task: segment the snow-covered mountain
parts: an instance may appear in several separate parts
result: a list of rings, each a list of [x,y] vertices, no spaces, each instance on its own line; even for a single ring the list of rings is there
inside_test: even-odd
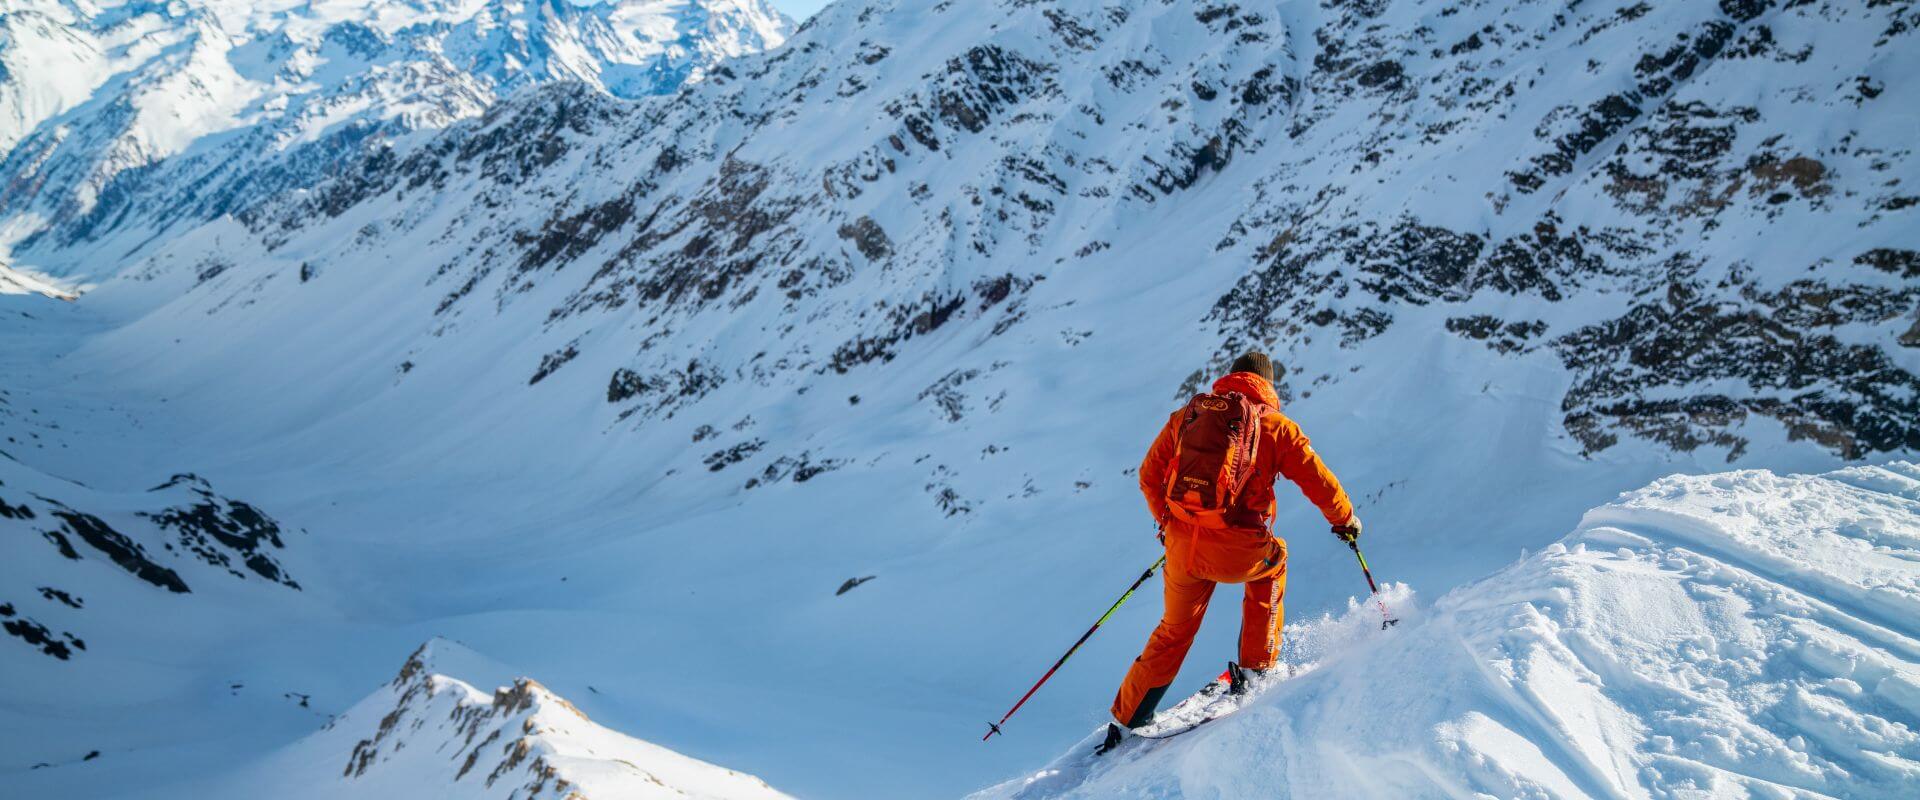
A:
[[[998,338],[1049,305],[1095,303],[1094,290],[1146,295],[1182,336],[1208,342],[1214,368],[1243,345],[1266,345],[1289,356],[1289,398],[1371,379],[1325,366],[1352,359],[1371,370],[1404,339],[1454,338],[1484,346],[1481,363],[1538,366],[1554,374],[1555,432],[1586,455],[1632,440],[1737,459],[1759,440],[1804,441],[1846,458],[1920,447],[1916,260],[1903,115],[1904,83],[1875,76],[1910,73],[1906,6],[1709,4],[1582,6],[1514,2],[1467,15],[1350,2],[1267,15],[1200,3],[1010,3],[1002,15],[892,2],[836,4],[774,56],[743,61],[671,103],[629,105],[573,85],[557,85],[414,148],[383,149],[312,192],[279,195],[148,260],[128,284],[165,280],[145,303],[174,302],[141,325],[232,307],[202,329],[256,330],[272,317],[312,330],[316,275],[361,286],[379,276],[392,322],[363,332],[397,364],[455,357],[491,331],[511,331],[528,389],[565,363],[608,401],[601,419],[659,418],[728,385],[779,395],[892,361],[918,336]],[[992,395],[997,357],[977,351],[928,396]],[[1181,365],[1189,390],[1207,370]]]
[[[189,191],[156,192],[126,226],[67,240],[49,231],[14,250],[23,274],[109,276],[75,302],[0,296],[1,450],[95,516],[150,511],[144,490],[187,472],[301,533],[270,553],[301,590],[230,577],[207,585],[257,593],[246,603],[167,593],[86,552],[62,591],[125,591],[178,620],[164,629],[90,623],[36,603],[34,620],[87,639],[85,658],[0,647],[0,663],[49,691],[0,693],[0,728],[43,732],[0,748],[51,766],[23,779],[110,796],[140,785],[192,797],[203,766],[262,760],[360,699],[419,641],[448,635],[554,688],[613,729],[819,796],[952,796],[1035,767],[1092,728],[1153,620],[1149,591],[1114,618],[993,743],[977,737],[1157,552],[1132,474],[1152,429],[1240,348],[1264,346],[1286,365],[1285,404],[1356,496],[1376,574],[1434,597],[1550,545],[1588,509],[1665,475],[1749,467],[1813,473],[1920,452],[1920,260],[1908,111],[1920,98],[1911,3],[1312,2],[842,0],[809,20],[779,50],[727,60],[675,95],[635,101],[571,80],[533,86],[441,130],[371,138],[301,178],[203,208]],[[1282,509],[1295,619],[1343,607],[1361,586],[1349,555],[1299,503]],[[1230,623],[1203,630],[1194,662],[1229,652]],[[57,558],[35,522],[0,545]],[[125,724],[132,711],[173,724],[164,740]],[[172,540],[126,522],[149,552]],[[1543,786],[1550,772],[1502,765]],[[17,576],[3,598],[36,596]],[[1447,652],[1403,655],[1459,666]]]
[[[239,797],[265,789],[280,798],[399,797],[446,797],[527,800],[582,798],[690,798],[694,800],[781,800],[787,797],[754,777],[686,757],[599,726],[569,702],[529,678],[513,678],[496,663],[453,642],[434,639],[412,653],[393,680],[327,724],[326,728],[229,777],[224,789]],[[489,695],[469,681],[499,682]]]
[[[13,258],[45,272],[95,280],[108,274],[100,263],[122,261],[169,228],[201,222],[319,182],[345,161],[379,149],[385,141],[481,114],[501,98],[537,83],[570,80],[613,95],[634,98],[673,93],[723,59],[771,48],[783,41],[792,23],[759,0],[621,0],[581,5],[569,0],[427,0],[420,2],[146,2],[70,3],[57,0],[22,0],[0,10],[0,241],[18,251]]]

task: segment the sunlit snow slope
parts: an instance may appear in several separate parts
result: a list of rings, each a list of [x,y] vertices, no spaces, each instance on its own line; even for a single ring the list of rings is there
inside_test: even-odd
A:
[[[1403,624],[1382,634],[1372,605],[1354,605],[1343,616],[1303,626],[1305,673],[1273,686],[1241,712],[1176,740],[1132,742],[1109,758],[1090,759],[1093,736],[1042,770],[975,795],[980,798],[1155,797],[1800,797],[1911,798],[1920,792],[1920,465],[1898,462],[1815,475],[1780,476],[1763,470],[1665,478],[1588,513],[1575,533],[1418,611],[1398,603]]]
[[[391,682],[328,723],[325,729],[255,764],[207,783],[204,796],[237,798],[267,796],[289,800],[328,800],[347,797],[482,800],[778,800],[788,797],[754,777],[695,760],[601,727],[574,706],[532,679],[511,676],[503,667],[455,643],[434,639],[414,652]]]
[[[169,233],[323,181],[340,166],[412,133],[430,131],[479,114],[524,87],[556,81],[577,82],[595,91],[633,99],[670,94],[730,57],[776,47],[791,30],[791,22],[760,0],[425,0],[414,2],[257,0],[176,0],[170,2],[11,0],[0,5],[0,268],[9,257],[38,271],[90,282],[110,276],[118,265]]]

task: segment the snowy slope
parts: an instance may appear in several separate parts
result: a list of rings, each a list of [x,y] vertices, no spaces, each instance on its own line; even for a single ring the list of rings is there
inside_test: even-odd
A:
[[[73,4],[35,0],[0,10],[0,244],[15,250],[15,259],[49,273],[104,277],[113,265],[172,227],[213,218],[273,195],[312,186],[345,161],[394,139],[478,115],[500,99],[534,83],[572,81],[627,98],[675,92],[723,59],[778,46],[792,24],[759,0],[626,0],[578,5],[568,0],[434,0],[422,3],[227,2]]]
[[[1164,414],[1240,346],[1265,345],[1287,365],[1286,407],[1357,496],[1377,573],[1435,595],[1547,545],[1588,509],[1658,476],[1745,467],[1814,472],[1919,449],[1910,111],[1917,102],[1911,5],[1842,3],[1284,3],[1271,8],[1182,1],[900,2],[836,3],[771,53],[734,59],[674,96],[630,103],[578,82],[537,86],[459,124],[370,145],[321,181],[275,185],[208,217],[158,208],[151,220],[184,220],[155,242],[35,240],[22,267],[84,263],[112,277],[74,303],[0,296],[0,359],[16,413],[0,415],[7,451],[33,470],[126,498],[187,472],[311,535],[281,559],[302,590],[155,631],[120,625],[88,638],[89,648],[163,654],[167,680],[93,698],[76,677],[51,696],[0,688],[0,748],[58,765],[0,764],[28,785],[121,796],[262,757],[351,705],[418,641],[448,635],[555,688],[608,726],[811,796],[951,796],[1042,762],[1097,722],[1153,619],[1150,601],[1124,609],[1022,713],[1018,734],[982,747],[977,736],[1157,552],[1131,473]],[[1286,504],[1278,528],[1293,550],[1288,602],[1298,618],[1345,605],[1360,579],[1304,504]],[[1230,653],[1231,621],[1204,629],[1183,692]],[[1,638],[0,658],[50,673],[73,666]],[[134,716],[173,724],[164,743],[125,723]],[[0,540],[6,557],[52,546],[31,536]]]
[[[506,677],[498,665],[454,643],[437,639],[418,648],[391,682],[328,723],[325,729],[206,789],[202,796],[258,796],[262,791],[279,798],[398,797],[488,798],[492,800],[535,800],[539,798],[692,798],[696,800],[777,800],[787,797],[751,776],[701,762],[598,726],[577,708],[531,679]],[[475,688],[475,681],[502,681],[490,694]]]
[[[1208,350],[1211,368],[1248,343],[1269,346],[1291,363],[1290,400],[1338,390],[1377,396],[1407,343],[1446,338],[1473,345],[1490,403],[1548,402],[1552,434],[1586,455],[1633,443],[1727,459],[1797,440],[1846,458],[1920,447],[1916,261],[1903,81],[1878,81],[1911,63],[1905,7],[1848,4],[1583,6],[1575,16],[1524,1],[1450,15],[1354,3],[1268,16],[1202,4],[1013,4],[1009,23],[942,4],[837,4],[773,56],[745,60],[669,103],[631,106],[565,85],[523,99],[421,146],[381,151],[315,191],[280,196],[179,240],[142,263],[101,302],[154,310],[126,338],[165,342],[177,328],[223,340],[278,326],[310,348],[358,334],[400,363],[451,363],[510,339],[518,376],[497,376],[501,405],[539,405],[553,370],[595,373],[565,391],[606,397],[595,424],[654,421],[723,387],[781,397],[959,339],[980,343],[951,369],[914,377],[930,398],[997,393],[995,338],[1041,334],[1078,343],[1100,322],[1143,319],[1126,301],[1148,295],[1159,312],[1130,352]],[[379,287],[380,326],[332,330],[321,280]],[[1206,373],[1188,356],[1154,377],[1169,399]],[[1859,76],[1864,95],[1828,92],[1834,74]],[[240,353],[207,369],[273,371]],[[152,346],[130,341],[116,350],[146,359]]]
[[[1033,775],[973,795],[980,798],[1155,797],[1913,797],[1920,784],[1920,465],[1898,462],[1817,475],[1780,476],[1761,470],[1663,479],[1589,513],[1574,534],[1413,614],[1404,588],[1391,596],[1405,621],[1388,634],[1378,631],[1378,612],[1365,603],[1306,627],[1308,672],[1274,685],[1241,712],[1177,740],[1131,743],[1108,759],[1088,759],[1095,737]]]
[[[48,279],[46,276],[26,273],[11,268],[5,265],[0,265],[0,294],[39,294],[60,299],[73,299],[77,294],[61,286],[58,281]]]

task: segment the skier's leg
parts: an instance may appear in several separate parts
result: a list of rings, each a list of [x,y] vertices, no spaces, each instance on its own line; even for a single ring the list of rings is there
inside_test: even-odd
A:
[[[1244,668],[1263,671],[1277,666],[1284,615],[1283,600],[1286,578],[1286,552],[1283,545],[1277,549],[1277,556],[1270,558],[1271,567],[1260,577],[1246,583],[1239,651],[1240,665]]]
[[[1150,637],[1142,653],[1132,664],[1121,686],[1111,709],[1112,716],[1118,722],[1129,727],[1138,727],[1149,722],[1162,696],[1178,672],[1199,628],[1214,587],[1213,582],[1193,577],[1177,567],[1171,556],[1163,574],[1165,607],[1161,621]]]

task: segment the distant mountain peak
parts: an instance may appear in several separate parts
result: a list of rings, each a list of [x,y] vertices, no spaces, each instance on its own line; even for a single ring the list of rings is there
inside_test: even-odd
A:
[[[56,277],[72,273],[75,262],[54,251],[123,234],[111,253],[153,244],[166,229],[232,212],[264,197],[312,186],[340,162],[394,137],[479,115],[502,98],[539,83],[573,80],[626,99],[668,94],[702,78],[718,62],[781,45],[793,23],[762,0],[685,0],[577,5],[565,0],[329,4],[268,8],[222,0],[163,4],[84,5],[29,3],[0,14],[0,254],[11,251],[16,263]]]

